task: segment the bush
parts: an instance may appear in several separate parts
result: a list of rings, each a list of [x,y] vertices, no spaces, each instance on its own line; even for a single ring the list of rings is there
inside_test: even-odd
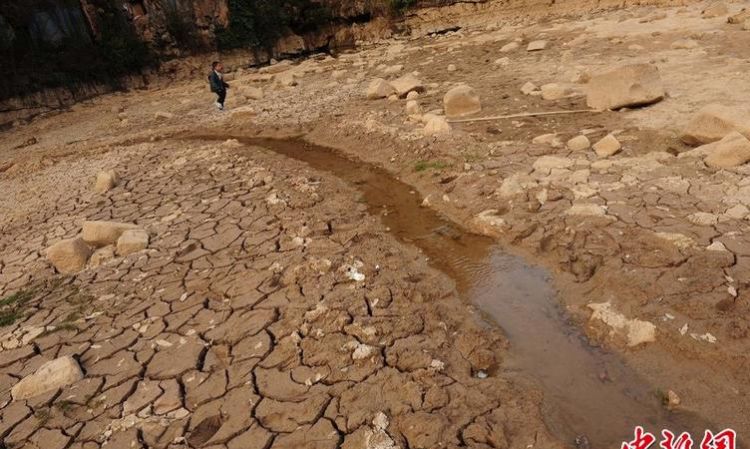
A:
[[[173,37],[178,48],[185,50],[192,51],[200,50],[203,46],[198,36],[194,18],[192,12],[180,9],[178,5],[168,0],[162,0],[161,5],[164,13],[167,32]]]

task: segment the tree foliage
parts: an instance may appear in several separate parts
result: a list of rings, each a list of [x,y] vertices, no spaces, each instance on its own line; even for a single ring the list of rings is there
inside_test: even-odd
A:
[[[330,12],[323,6],[310,0],[229,0],[230,23],[226,29],[217,30],[217,44],[220,49],[245,48],[252,48],[269,50],[278,39],[283,36],[288,29],[301,34],[317,29],[331,20]]]
[[[5,76],[0,77],[0,99],[24,95],[48,88],[66,87],[75,95],[82,85],[94,83],[116,83],[119,78],[149,65],[154,60],[146,45],[139,40],[122,10],[105,0],[100,0],[97,5],[100,36],[92,36],[78,2],[73,0],[29,0],[22,2],[3,2],[0,6],[2,35],[10,37],[10,41],[4,41],[0,51]]]

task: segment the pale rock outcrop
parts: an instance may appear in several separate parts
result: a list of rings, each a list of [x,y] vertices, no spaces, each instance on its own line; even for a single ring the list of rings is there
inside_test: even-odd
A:
[[[58,271],[63,274],[71,274],[82,270],[85,266],[91,254],[91,250],[79,236],[75,238],[68,239],[58,242],[47,249],[46,254],[47,258]]]
[[[481,111],[481,104],[479,96],[473,88],[467,85],[460,85],[449,90],[443,98],[444,110],[447,117],[460,117],[476,113]]]
[[[658,69],[652,64],[634,64],[621,67],[593,76],[587,85],[587,103],[589,107],[600,110],[617,109],[628,107],[648,105],[662,100],[666,94]]]

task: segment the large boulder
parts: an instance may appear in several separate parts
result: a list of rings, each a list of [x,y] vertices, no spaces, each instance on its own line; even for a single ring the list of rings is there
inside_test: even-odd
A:
[[[371,100],[376,99],[386,98],[395,93],[396,89],[388,82],[381,78],[377,78],[372,80],[368,86],[366,93],[366,97]]]
[[[132,229],[137,229],[136,225],[124,223],[101,221],[84,221],[82,229],[82,237],[85,242],[96,247],[116,244],[121,235],[126,231]]]
[[[460,85],[449,90],[445,95],[443,99],[444,107],[444,111],[447,117],[459,117],[476,113],[481,111],[481,104],[479,96],[473,88],[467,85]]]
[[[736,108],[732,108],[718,104],[711,104],[702,108],[698,112],[689,122],[680,136],[681,140],[687,144],[692,145],[697,145],[714,142],[720,140],[729,134],[736,131],[750,138],[750,115],[745,111]]]
[[[697,148],[706,154],[704,161],[708,166],[715,168],[730,168],[745,164],[750,160],[750,141],[743,135],[735,131],[729,134],[719,141]]]
[[[83,378],[83,373],[77,361],[70,356],[65,356],[45,363],[38,368],[34,373],[27,376],[11,388],[11,394],[14,401],[23,400],[34,397],[53,390],[75,383]]]
[[[398,78],[390,83],[395,89],[398,96],[401,97],[405,97],[409,93],[413,91],[419,92],[423,92],[425,89],[423,84],[421,81],[411,74],[408,74]]]
[[[665,95],[665,91],[657,67],[650,64],[633,64],[608,71],[592,77],[588,85],[587,98],[587,103],[589,107],[600,110],[614,109],[652,104],[663,99]]]
[[[91,254],[91,250],[81,238],[77,237],[75,238],[63,240],[53,245],[47,249],[46,254],[47,258],[58,271],[63,274],[71,274],[82,270],[85,266]]]

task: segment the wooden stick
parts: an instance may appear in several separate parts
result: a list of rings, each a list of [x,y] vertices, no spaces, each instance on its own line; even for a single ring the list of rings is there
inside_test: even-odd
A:
[[[530,117],[554,115],[573,114],[590,112],[593,113],[603,112],[597,110],[589,109],[584,110],[575,110],[557,111],[535,112],[521,113],[508,115],[474,118],[452,120],[448,120],[448,123],[464,123],[482,121],[489,121],[503,119],[517,118]]]

